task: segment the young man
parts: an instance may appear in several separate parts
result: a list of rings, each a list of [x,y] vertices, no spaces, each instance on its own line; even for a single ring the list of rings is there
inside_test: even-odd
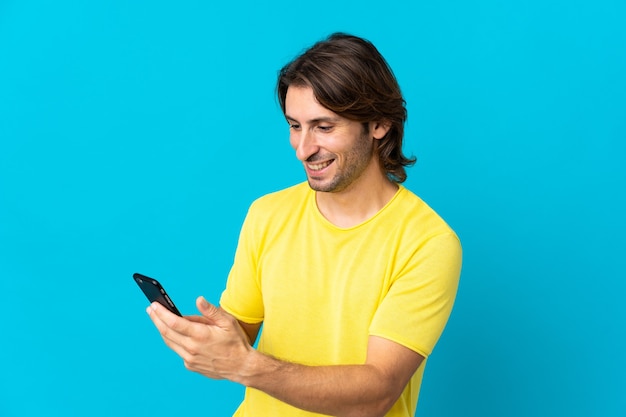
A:
[[[218,309],[201,297],[196,302],[201,315],[179,318],[155,303],[147,311],[169,347],[182,357],[187,368],[211,378],[225,378],[247,386],[245,398],[235,416],[311,416],[315,413],[338,416],[414,416],[424,365],[448,319],[456,293],[461,263],[461,247],[455,234],[435,212],[401,184],[406,178],[405,167],[415,162],[405,157],[401,150],[406,110],[396,79],[382,56],[370,42],[350,35],[335,34],[315,45],[280,71],[277,88],[278,98],[290,128],[290,142],[305,170],[308,181],[260,198],[251,205],[241,232],[235,259]],[[252,347],[263,324],[257,350]]]

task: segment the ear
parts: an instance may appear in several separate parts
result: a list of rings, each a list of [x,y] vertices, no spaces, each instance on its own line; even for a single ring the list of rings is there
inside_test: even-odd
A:
[[[372,134],[373,138],[378,140],[383,139],[390,129],[392,124],[388,121],[384,120],[382,121],[378,121],[370,122],[370,133]]]

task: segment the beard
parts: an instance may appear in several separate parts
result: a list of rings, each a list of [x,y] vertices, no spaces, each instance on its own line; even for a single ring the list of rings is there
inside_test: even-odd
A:
[[[324,181],[309,177],[307,178],[310,188],[316,191],[334,193],[343,191],[360,178],[363,173],[369,166],[372,160],[374,153],[374,142],[365,132],[355,143],[353,147],[344,154],[344,163],[342,167],[336,167],[337,171],[333,177]],[[313,163],[317,160],[327,159],[327,156],[322,156],[315,154],[306,160]],[[337,158],[332,162],[337,164]]]

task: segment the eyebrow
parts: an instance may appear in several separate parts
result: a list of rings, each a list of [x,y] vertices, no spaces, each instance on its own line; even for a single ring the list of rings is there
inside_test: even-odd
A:
[[[316,124],[322,122],[332,123],[336,123],[340,121],[341,120],[339,117],[335,117],[323,116],[321,117],[315,118],[307,121],[307,123],[312,124]],[[285,118],[289,121],[300,123],[299,121],[294,118],[288,115],[285,115]]]

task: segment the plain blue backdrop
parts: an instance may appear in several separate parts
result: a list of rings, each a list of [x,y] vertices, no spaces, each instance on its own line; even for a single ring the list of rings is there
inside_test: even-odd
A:
[[[276,71],[302,49],[334,31],[348,31],[372,40],[394,68],[408,103],[406,152],[419,157],[405,184],[435,208],[459,234],[464,246],[464,267],[457,302],[447,328],[428,364],[417,416],[622,416],[626,408],[625,271],[626,6],[619,0],[505,2],[496,0],[423,2],[365,1],[271,2],[53,1],[0,1],[0,417],[63,416],[229,416],[242,398],[243,388],[229,382],[208,380],[185,370],[181,362],[163,343],[144,312],[147,303],[130,276],[136,271],[159,278],[185,314],[195,313],[194,298],[200,294],[217,303],[231,264],[240,227],[249,203],[259,196],[305,179],[288,142],[288,131],[273,94]]]

